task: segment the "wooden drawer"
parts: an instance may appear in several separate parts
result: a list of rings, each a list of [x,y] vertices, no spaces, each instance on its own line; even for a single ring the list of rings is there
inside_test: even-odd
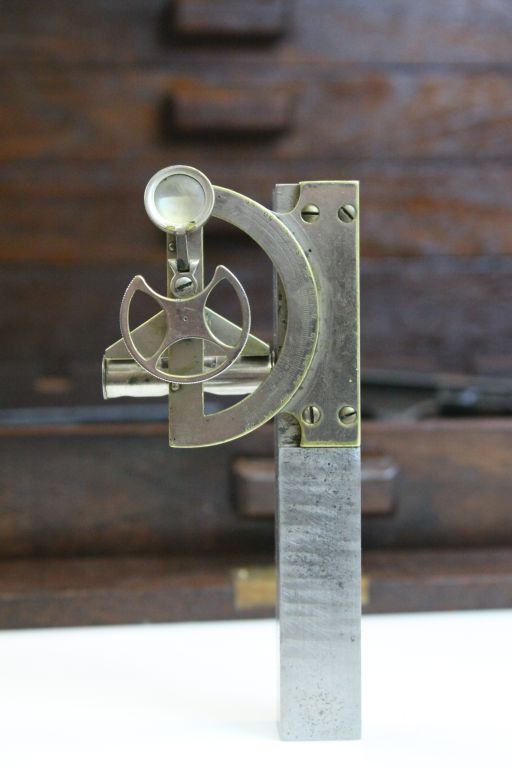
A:
[[[226,618],[273,615],[273,564],[274,520],[248,515],[236,492],[238,462],[272,455],[272,430],[268,426],[241,441],[195,452],[193,462],[188,451],[170,450],[166,445],[167,425],[159,422],[114,423],[114,411],[108,406],[88,412],[63,413],[61,425],[0,426],[0,443],[2,447],[0,525],[0,628],[11,627]],[[434,420],[415,425],[365,423],[363,468],[385,453],[396,469],[391,488],[380,486],[386,496],[376,515],[374,501],[363,490],[363,602],[366,611],[383,611],[510,607],[512,603],[512,530],[509,511],[511,479],[508,469],[512,438],[511,421],[466,421]],[[200,470],[202,482],[194,482]]]
[[[363,256],[452,257],[507,254],[512,252],[512,231],[509,225],[512,185],[507,126],[511,89],[509,76],[501,73],[398,71],[383,68],[364,71],[326,68],[312,72],[303,66],[283,66],[277,74],[268,64],[255,74],[220,64],[205,79],[197,59],[186,74],[172,70],[48,71],[17,70],[4,84],[6,117],[0,129],[0,154],[5,163],[0,187],[2,219],[6,222],[0,234],[0,259],[87,262],[153,258],[155,238],[141,206],[141,191],[152,171],[181,158],[207,172],[215,183],[236,188],[269,205],[272,186],[278,181],[320,178],[357,178],[361,181],[365,215],[361,242]],[[226,226],[211,224],[213,231],[226,236]],[[310,115],[315,115],[313,136]],[[466,162],[469,156],[480,164]]]
[[[99,420],[95,423],[72,424],[0,426],[0,437],[4,458],[1,468],[0,558],[26,556],[173,555],[272,555],[274,530],[272,495],[266,492],[267,506],[254,514],[246,505],[240,483],[240,460],[271,459],[273,446],[272,428],[266,427],[241,440],[213,448],[196,450],[192,462],[188,451],[168,449],[166,423],[105,423]],[[512,519],[510,513],[511,476],[508,463],[512,442],[511,420],[432,420],[412,424],[365,422],[363,433],[363,545],[367,548],[512,547]],[[376,488],[370,489],[379,460],[394,471]],[[257,467],[245,473],[245,488],[262,480]],[[116,409],[92,411],[98,419]],[[202,483],[194,481],[200,471]],[[75,419],[86,418],[77,411]]]
[[[443,4],[411,3],[406,0],[391,0],[384,6],[371,0],[360,1],[356,6],[349,0],[258,0],[246,4],[237,0],[220,0],[213,14],[207,0],[93,0],[87,3],[70,3],[63,0],[47,0],[44,13],[35,13],[31,0],[7,0],[3,13],[4,29],[0,42],[4,60],[12,61],[77,64],[81,63],[130,64],[151,61],[166,61],[174,54],[186,57],[196,42],[219,55],[230,55],[225,40],[235,40],[237,50],[244,48],[241,57],[258,64],[272,53],[277,62],[302,58],[314,63],[320,60],[364,63],[368,61],[441,64],[474,61],[485,63],[509,63],[511,59],[510,42],[512,21],[509,6],[476,0],[466,2],[462,13],[457,3],[449,2]]]
[[[117,163],[123,161],[140,170],[141,160],[162,163],[169,152],[182,152],[198,165],[212,157],[212,146],[219,161],[239,164],[250,148],[252,159],[280,164],[300,161],[309,163],[331,159],[339,164],[374,158],[380,162],[450,160],[490,160],[511,156],[508,127],[512,89],[510,76],[503,72],[400,70],[385,67],[361,69],[326,66],[313,69],[304,64],[283,65],[277,70],[268,64],[255,70],[215,62],[205,77],[205,64],[197,59],[185,70],[179,62],[167,68],[94,70],[16,70],[3,84],[3,108],[5,115],[0,126],[0,158],[3,162],[59,160]]]
[[[405,262],[400,260],[422,257],[456,262],[461,257],[497,257],[504,270],[508,269],[507,255],[512,253],[512,229],[509,225],[512,202],[512,165],[496,162],[456,168],[434,164],[412,166],[328,159],[291,161],[252,157],[244,163],[225,160],[210,146],[199,153],[178,149],[147,153],[139,163],[99,162],[47,160],[43,163],[21,161],[5,166],[0,189],[0,211],[4,224],[0,233],[0,261],[32,260],[52,263],[154,261],[158,246],[157,234],[147,219],[142,206],[142,192],[148,179],[155,170],[178,159],[186,159],[203,170],[216,184],[237,189],[265,204],[270,204],[272,185],[287,180],[310,180],[316,178],[358,178],[361,182],[364,222],[362,228],[361,247],[364,258],[397,257],[397,273]],[[225,239],[228,230],[212,223],[211,227]],[[27,187],[27,178],[38,178],[38,190]],[[234,238],[240,240],[235,230],[230,230]]]
[[[512,15],[506,4],[477,0],[441,4],[336,0],[217,0],[91,0],[87,3],[48,0],[42,14],[27,0],[5,1],[0,46],[3,67],[0,133],[0,282],[2,286],[0,387],[2,407],[100,403],[100,352],[118,336],[118,302],[131,275],[141,271],[157,289],[163,284],[162,238],[143,213],[142,192],[149,175],[164,165],[185,161],[204,170],[216,184],[231,187],[270,205],[273,184],[318,178],[360,178],[362,197],[362,359],[364,375],[370,368],[510,374],[512,160],[509,137]],[[163,423],[116,424],[106,405],[99,424],[86,423],[88,410],[46,412],[62,425],[0,427],[3,451],[0,526],[0,627],[271,615],[272,601],[240,604],[239,586],[264,573],[267,588],[272,579],[273,520],[245,516],[236,497],[234,462],[271,456],[270,429],[221,449],[194,453],[169,451]],[[428,421],[417,424],[366,423],[365,459],[389,461],[397,473],[365,499],[364,537],[365,603],[368,611],[512,606],[512,532],[509,513],[511,428],[508,421]],[[249,290],[256,334],[270,336],[270,262],[235,231],[213,223],[206,236],[207,264],[226,263]],[[162,415],[163,408],[153,401],[131,412]],[[30,409],[10,415],[19,422],[36,418]],[[198,464],[205,483],[194,483]]]

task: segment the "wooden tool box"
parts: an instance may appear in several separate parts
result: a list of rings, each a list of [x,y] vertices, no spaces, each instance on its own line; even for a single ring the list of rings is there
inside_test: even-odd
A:
[[[287,0],[217,0],[92,0],[86,4],[49,0],[40,14],[28,0],[6,1],[0,37],[2,116],[0,123],[0,339],[0,627],[13,627],[267,615],[273,612],[272,440],[270,427],[239,443],[192,453],[167,448],[164,404],[157,402],[112,405],[101,402],[100,362],[103,349],[117,336],[119,299],[133,273],[141,270],[157,288],[161,279],[161,242],[142,208],[144,182],[160,167],[180,161],[199,167],[218,184],[235,188],[269,205],[273,184],[326,177],[361,180],[363,459],[364,604],[369,611],[512,606],[512,357],[509,350],[512,328],[512,163],[509,106],[512,95],[512,14],[490,1],[430,3]],[[255,268],[254,247],[225,224],[207,229],[207,259],[225,262],[249,289],[256,334],[269,338],[271,267]]]

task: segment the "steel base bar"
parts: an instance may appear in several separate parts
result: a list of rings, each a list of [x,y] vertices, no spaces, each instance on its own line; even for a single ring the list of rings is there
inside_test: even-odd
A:
[[[287,740],[359,739],[361,730],[360,696],[361,555],[360,478],[360,451],[359,447],[305,448],[286,446],[277,450],[278,509],[276,530],[278,587],[278,609],[280,648],[280,737]]]

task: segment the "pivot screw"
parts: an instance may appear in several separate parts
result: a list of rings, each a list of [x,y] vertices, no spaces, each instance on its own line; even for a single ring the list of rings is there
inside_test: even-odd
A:
[[[302,419],[305,424],[312,425],[318,423],[320,420],[322,415],[321,411],[319,407],[315,405],[310,405],[303,409],[302,415]]]
[[[345,204],[340,207],[338,211],[338,216],[340,220],[344,223],[350,223],[355,220],[356,216],[356,209],[353,205],[349,204]]]
[[[312,204],[308,204],[302,208],[301,215],[303,220],[308,223],[313,223],[317,221],[319,217],[320,213],[319,206]]]
[[[194,282],[191,277],[185,276],[180,276],[175,280],[174,285],[174,289],[175,293],[180,294],[188,294],[194,290]]]
[[[353,426],[357,421],[357,411],[351,406],[345,406],[340,409],[338,414],[340,422],[344,426]]]

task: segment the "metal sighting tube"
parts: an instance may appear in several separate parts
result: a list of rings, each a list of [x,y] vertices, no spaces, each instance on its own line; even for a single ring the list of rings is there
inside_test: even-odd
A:
[[[106,399],[121,397],[160,397],[168,395],[169,388],[168,384],[153,377],[132,359],[113,359],[103,358],[103,392]],[[254,392],[264,379],[270,372],[272,367],[270,357],[260,356],[246,357],[242,356],[233,366],[214,379],[205,383],[203,387],[204,392],[217,395],[245,395]],[[215,369],[224,361],[223,357],[210,356],[204,359],[204,370]]]
[[[315,356],[301,388],[284,410],[290,414],[277,417],[276,444],[277,496],[276,539],[280,657],[280,736],[286,740],[357,739],[361,730],[360,649],[361,597],[361,538],[359,388],[358,191],[357,182],[314,182],[276,186],[273,205],[309,254],[319,296],[319,334]],[[286,310],[277,279],[277,344],[286,330]],[[301,213],[312,211],[313,217],[305,217]]]

